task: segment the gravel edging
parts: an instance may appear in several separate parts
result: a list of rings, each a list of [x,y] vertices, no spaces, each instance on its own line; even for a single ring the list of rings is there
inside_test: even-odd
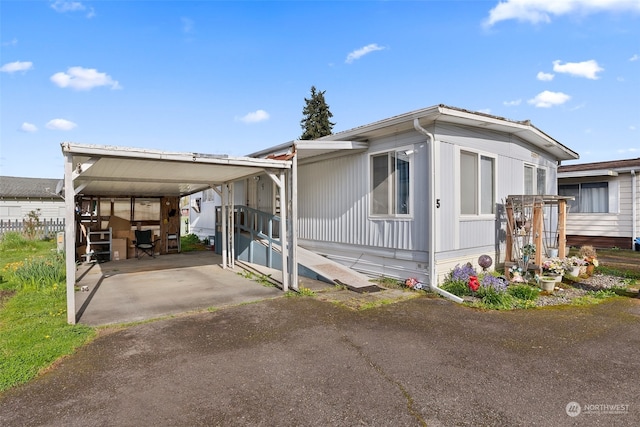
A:
[[[573,299],[584,296],[590,291],[595,291],[609,289],[617,287],[625,287],[624,279],[619,277],[600,274],[595,274],[587,278],[579,279],[581,281],[572,283],[569,288],[563,288],[557,287],[551,295],[541,295],[536,301],[536,306],[548,306],[555,305],[570,304]]]

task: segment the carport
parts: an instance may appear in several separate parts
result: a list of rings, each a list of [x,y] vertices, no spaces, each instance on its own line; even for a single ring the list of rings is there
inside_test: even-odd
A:
[[[235,262],[234,245],[234,182],[256,175],[266,173],[276,184],[283,205],[281,209],[280,235],[284,243],[282,270],[283,286],[285,292],[290,287],[297,289],[297,268],[290,267],[297,265],[293,226],[296,222],[295,166],[290,158],[282,159],[267,159],[195,153],[173,152],[137,148],[80,144],[64,142],[61,146],[65,161],[64,187],[65,209],[65,247],[66,261],[67,319],[70,324],[76,324],[75,286],[76,282],[76,218],[77,198],[82,195],[105,197],[132,196],[147,197],[183,197],[210,188],[214,189],[221,196],[223,213],[221,226],[222,240],[222,268],[233,267]]]

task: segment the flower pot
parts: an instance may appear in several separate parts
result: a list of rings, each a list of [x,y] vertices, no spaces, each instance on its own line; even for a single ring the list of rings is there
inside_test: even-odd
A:
[[[556,248],[550,248],[548,249],[549,253],[549,258],[554,258],[558,257],[558,249]]]
[[[543,291],[551,292],[555,289],[556,281],[555,277],[542,277],[540,281],[540,286]]]
[[[571,271],[570,274],[570,275],[575,277],[579,277],[580,273],[580,266],[573,266]]]
[[[563,275],[561,274],[557,274],[559,275],[555,275],[554,278],[555,282],[558,283],[562,282],[562,279]]]
[[[587,265],[586,273],[590,276],[593,275],[595,267],[593,264],[588,264],[590,265]]]

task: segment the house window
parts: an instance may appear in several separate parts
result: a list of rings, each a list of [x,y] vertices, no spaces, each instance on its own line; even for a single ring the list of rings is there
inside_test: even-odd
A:
[[[460,213],[464,215],[493,214],[495,211],[495,158],[472,152],[464,151],[460,151]]]
[[[531,195],[537,194],[538,195],[542,195],[546,193],[546,169],[542,168],[538,168],[534,166],[525,164],[524,167],[524,194]]]
[[[577,213],[609,213],[609,186],[607,182],[595,182],[591,183],[585,183],[565,185],[560,185],[558,189],[559,196],[573,196],[576,200],[568,201],[569,211]]]
[[[215,200],[214,191],[214,190],[210,188],[203,191],[203,202],[212,202]]]
[[[371,215],[392,216],[409,215],[411,212],[410,174],[412,161],[410,155],[404,151],[394,151],[371,156]]]

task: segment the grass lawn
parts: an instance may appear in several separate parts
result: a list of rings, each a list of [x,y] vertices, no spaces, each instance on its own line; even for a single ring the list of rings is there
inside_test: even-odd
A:
[[[55,242],[29,241],[11,235],[9,241],[5,236],[0,245],[0,392],[19,384],[27,382],[49,367],[59,358],[72,353],[95,336],[95,329],[82,325],[68,325],[66,313],[66,286],[64,278],[64,258],[55,253]]]

